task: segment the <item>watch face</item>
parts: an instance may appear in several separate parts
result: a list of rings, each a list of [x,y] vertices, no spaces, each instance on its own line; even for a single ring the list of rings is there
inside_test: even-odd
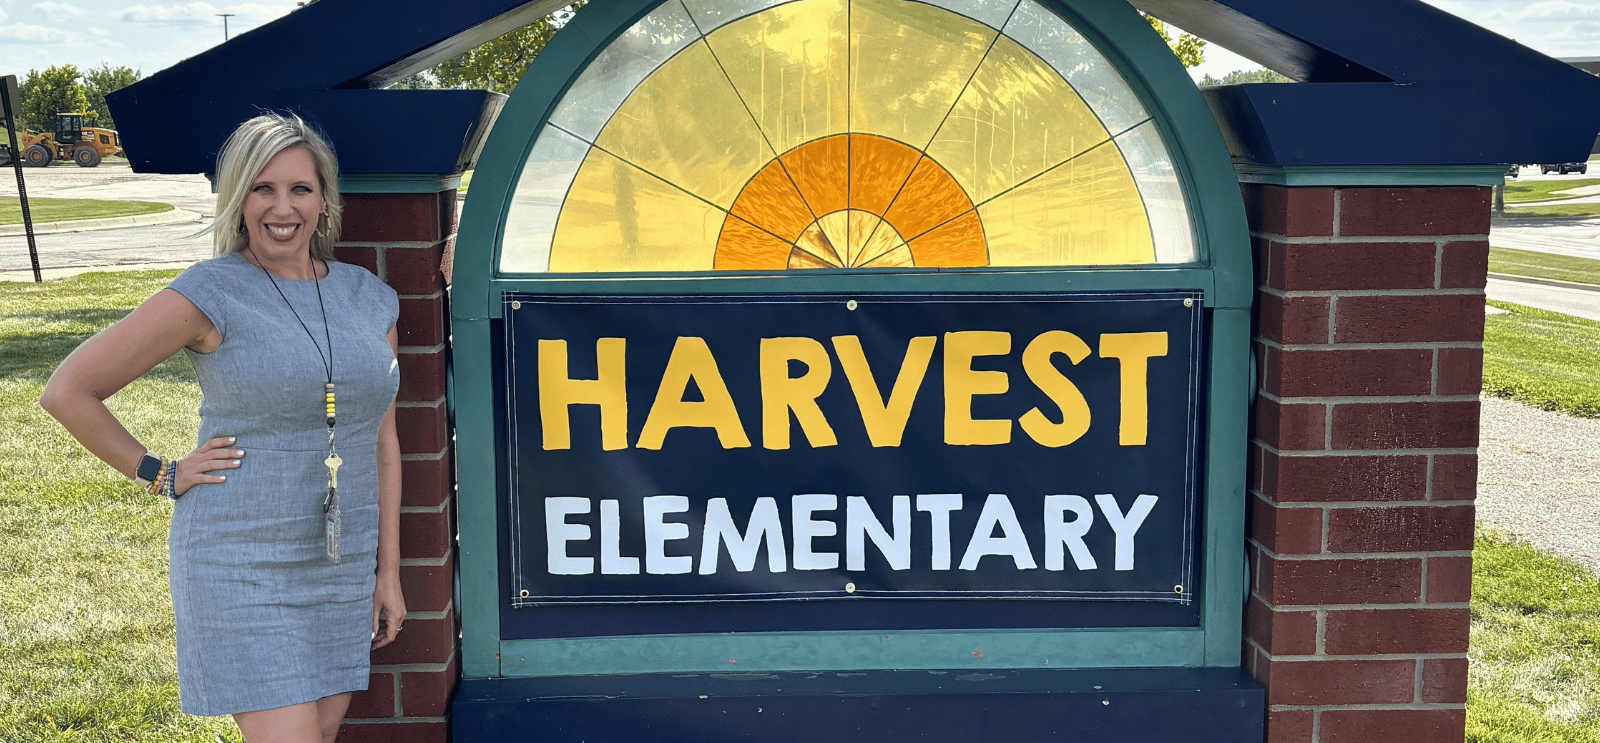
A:
[[[141,460],[136,473],[137,479],[147,482],[153,481],[158,476],[161,466],[161,462],[159,458],[147,454]]]

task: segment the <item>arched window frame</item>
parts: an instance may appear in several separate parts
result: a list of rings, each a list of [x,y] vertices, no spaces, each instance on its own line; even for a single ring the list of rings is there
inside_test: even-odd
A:
[[[1197,264],[1069,268],[880,269],[820,271],[503,275],[496,271],[501,233],[520,171],[536,136],[573,80],[614,39],[657,6],[662,0],[593,0],[549,44],[505,105],[485,146],[458,229],[451,292],[454,371],[451,400],[457,424],[463,673],[469,678],[596,673],[712,670],[726,667],[726,637],[691,636],[599,638],[577,641],[501,640],[499,629],[500,447],[494,430],[495,364],[492,334],[499,321],[500,297],[507,292],[573,293],[883,292],[1090,291],[1113,289],[1195,289],[1203,292],[1209,316],[1204,436],[1206,453],[1201,624],[1198,629],[1022,630],[964,633],[960,643],[979,637],[990,648],[1026,648],[1047,641],[1064,650],[1062,663],[1071,667],[1238,667],[1243,602],[1246,414],[1250,377],[1249,322],[1252,281],[1249,239],[1239,187],[1215,120],[1181,66],[1131,6],[1079,0],[1038,0],[1073,23],[1123,73],[1163,132],[1188,197],[1199,258]],[[953,640],[950,632],[900,632],[899,655],[875,660],[884,667],[923,667]],[[793,661],[819,669],[861,667],[846,642],[836,652],[821,650]],[[753,632],[736,640],[757,647],[772,640]],[[655,659],[621,664],[606,658],[644,656]],[[725,665],[710,666],[708,651]]]

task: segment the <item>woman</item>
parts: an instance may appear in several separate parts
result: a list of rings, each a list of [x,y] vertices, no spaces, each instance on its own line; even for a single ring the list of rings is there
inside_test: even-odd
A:
[[[89,451],[151,491],[175,499],[168,543],[182,710],[197,715],[232,714],[247,741],[333,741],[353,691],[367,688],[370,651],[394,641],[406,616],[399,581],[400,458],[393,403],[398,386],[396,293],[367,271],[332,259],[341,221],[336,162],[327,143],[296,116],[263,115],[242,124],[219,155],[214,258],[191,267],[119,322],[83,343],[53,373],[40,402]],[[152,454],[112,416],[102,401],[179,350],[188,351],[203,393],[197,449],[170,461]]]

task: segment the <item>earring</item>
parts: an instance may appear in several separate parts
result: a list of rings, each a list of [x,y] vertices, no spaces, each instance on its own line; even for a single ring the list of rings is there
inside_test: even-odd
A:
[[[326,239],[331,231],[331,213],[326,210],[319,215],[319,226],[315,233],[320,237]]]

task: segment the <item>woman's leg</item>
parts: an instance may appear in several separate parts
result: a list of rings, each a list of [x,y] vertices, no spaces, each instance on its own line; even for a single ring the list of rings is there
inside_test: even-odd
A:
[[[278,708],[234,714],[233,717],[247,743],[319,743],[323,740],[319,723],[319,703],[310,702]]]
[[[352,697],[352,693],[343,693],[319,699],[316,703],[319,726],[321,734],[321,743],[334,743]]]

